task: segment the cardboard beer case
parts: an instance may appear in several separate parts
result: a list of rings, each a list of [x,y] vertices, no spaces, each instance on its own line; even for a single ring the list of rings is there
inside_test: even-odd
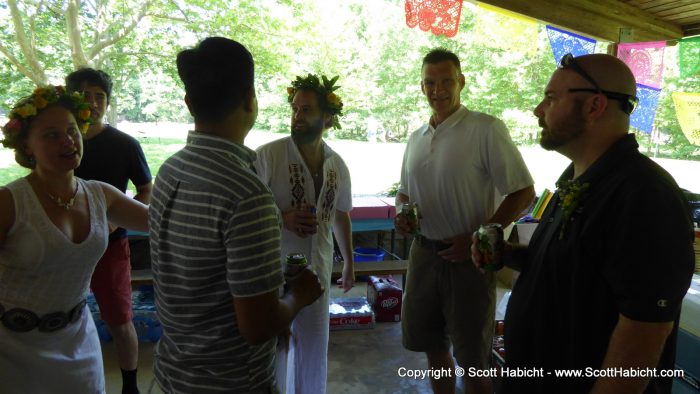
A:
[[[389,275],[385,276],[370,276],[367,288],[367,298],[372,307],[377,322],[398,322],[401,318],[402,290],[399,284],[394,280],[392,276]]]

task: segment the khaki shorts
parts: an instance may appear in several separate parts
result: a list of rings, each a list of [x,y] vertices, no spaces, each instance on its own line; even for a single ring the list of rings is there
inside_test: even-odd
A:
[[[451,341],[453,353],[459,365],[464,368],[474,367],[483,369],[488,368],[494,330],[495,300],[495,279],[492,272],[481,273],[470,261],[456,263],[448,262],[439,257],[434,250],[414,241],[411,247],[402,310],[402,342],[406,349],[419,352],[449,351]]]

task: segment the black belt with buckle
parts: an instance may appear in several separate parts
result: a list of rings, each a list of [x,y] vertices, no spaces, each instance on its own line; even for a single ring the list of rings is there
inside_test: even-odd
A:
[[[416,235],[415,239],[420,246],[430,249],[435,253],[441,251],[450,247],[451,245],[438,240],[429,239],[421,235]]]
[[[65,327],[70,323],[76,322],[81,315],[83,309],[86,304],[86,300],[82,300],[68,312],[55,312],[44,315],[40,318],[36,313],[22,308],[15,308],[5,311],[4,307],[0,304],[0,317],[3,325],[10,330],[18,332],[27,332],[37,328],[42,332],[53,332],[61,329]]]

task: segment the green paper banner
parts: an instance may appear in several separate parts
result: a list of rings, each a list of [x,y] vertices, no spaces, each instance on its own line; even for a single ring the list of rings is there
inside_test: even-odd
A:
[[[700,36],[689,38],[680,39],[679,57],[680,65],[680,77],[683,78],[691,76],[700,71]]]

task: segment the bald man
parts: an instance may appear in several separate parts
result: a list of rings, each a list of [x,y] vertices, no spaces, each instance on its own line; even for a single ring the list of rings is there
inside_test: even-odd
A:
[[[536,378],[504,378],[501,393],[671,393],[672,378],[654,377],[654,370],[673,369],[678,322],[682,300],[688,289],[694,266],[693,229],[687,204],[677,185],[670,175],[651,160],[639,153],[634,134],[628,133],[630,115],[637,103],[634,77],[625,64],[613,56],[597,54],[579,57],[565,56],[545,88],[544,98],[534,111],[542,130],[539,144],[546,149],[559,152],[573,161],[557,181],[557,190],[528,246],[508,245],[504,259],[506,264],[521,271],[508,305],[505,326],[506,365]],[[583,373],[579,379],[556,377],[557,369]],[[472,247],[473,260],[478,267],[483,260],[477,249]]]

